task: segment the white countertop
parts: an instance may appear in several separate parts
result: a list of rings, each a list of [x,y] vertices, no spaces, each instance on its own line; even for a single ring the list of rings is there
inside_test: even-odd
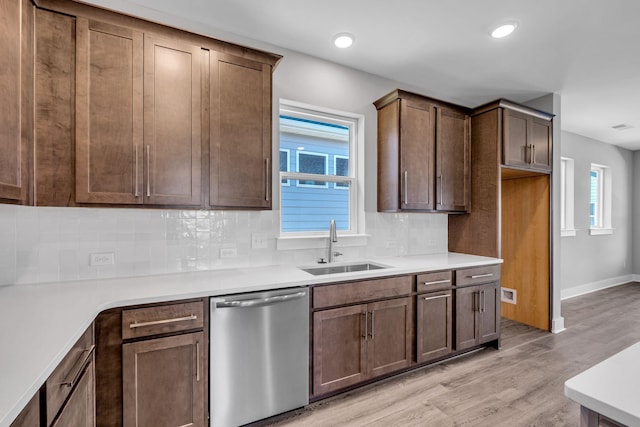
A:
[[[158,302],[264,290],[362,279],[386,276],[496,264],[500,259],[451,253],[374,259],[368,261],[386,265],[386,269],[319,276],[314,276],[293,266],[277,266],[216,270],[153,276],[12,286],[0,287],[0,427],[8,427],[99,313],[110,308]]]
[[[565,382],[565,395],[585,407],[622,424],[632,427],[640,426],[640,342],[603,361],[570,379]]]

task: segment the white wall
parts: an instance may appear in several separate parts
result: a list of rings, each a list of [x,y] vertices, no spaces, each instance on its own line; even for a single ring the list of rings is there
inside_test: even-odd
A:
[[[633,195],[633,209],[632,211],[634,220],[633,223],[633,266],[634,280],[640,281],[640,150],[633,152],[634,156]]]
[[[0,285],[102,278],[181,272],[216,268],[243,267],[288,263],[301,264],[312,263],[326,253],[324,248],[300,250],[276,250],[276,243],[279,227],[278,197],[274,199],[274,211],[257,212],[237,211],[194,211],[90,208],[53,208],[0,205]],[[365,246],[345,247],[344,239],[338,243],[345,261],[375,257],[443,252],[447,250],[447,216],[442,214],[388,214],[376,212],[376,112],[372,102],[397,87],[397,83],[321,60],[292,52],[277,52],[285,54],[274,74],[274,123],[277,123],[277,105],[279,97],[365,115],[365,178],[366,232],[370,235]],[[115,252],[115,265],[97,267],[89,265],[89,255],[96,252]],[[266,233],[268,249],[251,249],[251,233]],[[220,248],[237,248],[237,257],[220,259]],[[277,124],[274,128],[274,155],[277,155]]]
[[[574,159],[575,203],[574,201],[576,237],[561,237],[561,278],[563,298],[630,281],[633,273],[633,211],[634,154],[628,150],[568,132],[562,132],[562,156]],[[591,163],[609,166],[612,172],[613,195],[612,202],[612,225],[614,230],[612,235],[589,235],[589,172]]]

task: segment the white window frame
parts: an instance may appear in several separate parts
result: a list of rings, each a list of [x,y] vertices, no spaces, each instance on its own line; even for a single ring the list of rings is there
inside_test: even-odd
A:
[[[561,161],[561,236],[563,237],[576,236],[576,230],[574,224],[574,159],[562,156]]]
[[[339,176],[343,176],[341,175],[337,175],[337,160],[340,159],[344,159],[348,160],[348,157],[340,155],[333,155],[333,167],[334,175]],[[339,183],[335,182],[337,183],[334,183],[334,188],[336,189],[345,190],[349,189],[347,187],[343,187],[338,185]]]
[[[299,174],[305,179],[323,180],[327,182],[348,182],[351,189],[350,194],[350,230],[339,230],[340,246],[366,246],[368,237],[365,233],[364,206],[364,115],[282,99],[280,99],[279,117],[281,115],[304,118],[315,121],[326,122],[348,127],[350,136],[349,145],[349,177],[330,175],[319,177],[315,175]],[[325,248],[328,231],[288,232],[284,233],[280,228],[280,235],[277,241],[277,249]],[[297,179],[297,173],[289,172],[280,172],[280,179]],[[280,204],[283,196],[279,193]]]
[[[287,156],[287,159],[286,172],[289,172],[291,168],[291,156],[290,149],[283,148],[279,148],[279,153],[286,152]],[[290,186],[290,180],[287,179],[285,183],[281,182],[281,185]]]
[[[589,178],[589,201],[591,192],[591,171],[598,171],[598,197],[596,209],[596,224],[591,225],[589,220],[589,235],[602,235],[613,234],[611,218],[612,206],[612,172],[610,167],[604,165],[592,163],[590,167]]]
[[[329,165],[328,161],[329,155],[325,153],[321,153],[309,151],[303,150],[305,151],[296,151],[296,181],[297,181],[296,186],[300,187],[315,188],[328,188],[328,184],[327,180],[323,179],[318,179],[318,177],[323,177],[328,176],[329,170]],[[305,173],[300,171],[300,155],[307,155],[320,157],[324,157],[324,168],[326,172],[324,175]],[[311,184],[301,183],[300,180],[307,180],[322,181],[324,184]]]

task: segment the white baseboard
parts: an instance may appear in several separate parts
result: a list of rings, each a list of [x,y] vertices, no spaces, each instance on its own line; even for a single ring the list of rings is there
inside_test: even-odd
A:
[[[561,300],[563,300],[586,294],[604,289],[621,285],[633,281],[640,281],[640,275],[625,275],[627,276],[622,276],[585,284],[561,290]]]
[[[564,325],[564,317],[560,317],[552,319],[552,325],[551,332],[555,334],[565,331],[566,329]]]

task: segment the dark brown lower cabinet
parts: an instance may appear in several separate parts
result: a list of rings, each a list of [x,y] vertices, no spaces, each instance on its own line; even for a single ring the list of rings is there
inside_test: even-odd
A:
[[[204,332],[197,332],[124,344],[122,348],[123,356],[123,426],[152,426],[156,427],[195,426],[205,426],[205,390],[208,379],[204,377],[205,354],[204,349]]]
[[[411,297],[407,297],[313,312],[313,395],[320,395],[347,387],[409,366],[411,362],[411,333],[412,319]]]
[[[416,328],[416,359],[417,363],[423,363],[446,355],[452,352],[452,338],[453,330],[452,326],[453,302],[452,290],[442,291],[416,295],[416,309],[417,313]]]
[[[500,334],[500,282],[492,282],[487,284],[464,287],[459,287],[456,291],[456,350],[462,350],[498,339]]]
[[[51,426],[54,427],[88,427],[95,426],[95,374],[94,363],[92,360],[87,366],[79,379],[76,387],[63,408]]]
[[[27,405],[21,412],[17,418],[13,421],[10,427],[40,427],[40,395],[38,391]]]

